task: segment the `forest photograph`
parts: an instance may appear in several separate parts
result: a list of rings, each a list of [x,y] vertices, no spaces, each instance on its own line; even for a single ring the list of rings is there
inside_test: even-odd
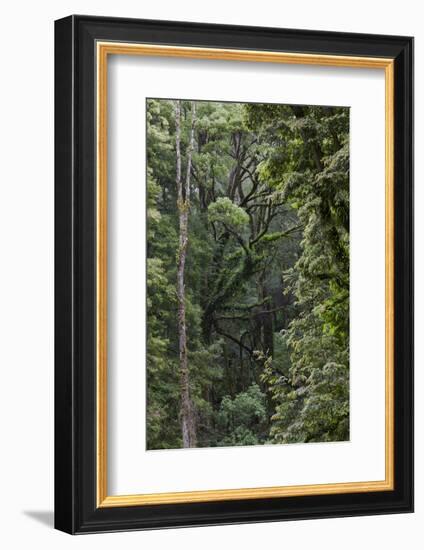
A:
[[[349,107],[203,101],[188,99],[146,99],[147,256],[146,261],[147,352],[146,365],[146,450],[349,441]]]

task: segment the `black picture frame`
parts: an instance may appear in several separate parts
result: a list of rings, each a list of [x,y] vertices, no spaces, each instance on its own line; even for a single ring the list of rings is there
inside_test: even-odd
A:
[[[72,534],[144,529],[396,513],[413,511],[413,39],[409,37],[356,34],[300,30],[141,20],[73,15],[55,22],[55,528]],[[235,49],[385,58],[394,59],[394,281],[394,307],[395,313],[394,348],[394,490],[386,491],[139,506],[97,507],[96,456],[96,161],[95,43],[100,40]]]

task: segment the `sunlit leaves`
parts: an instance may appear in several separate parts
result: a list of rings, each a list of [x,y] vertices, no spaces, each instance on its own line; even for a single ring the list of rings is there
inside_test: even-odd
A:
[[[216,202],[210,204],[208,208],[209,220],[212,222],[220,222],[235,228],[241,228],[249,222],[249,217],[245,210],[239,207],[235,204],[227,197],[219,197]]]

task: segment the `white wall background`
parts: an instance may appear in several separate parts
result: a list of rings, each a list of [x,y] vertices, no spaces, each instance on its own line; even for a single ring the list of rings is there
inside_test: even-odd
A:
[[[412,35],[416,37],[416,203],[419,214],[424,198],[423,187],[424,165],[421,153],[424,147],[423,105],[424,89],[424,29],[420,3],[413,0],[374,2],[368,0],[332,1],[298,0],[290,3],[256,0],[202,2],[198,0],[161,0],[145,3],[123,0],[27,1],[17,0],[2,7],[0,94],[0,312],[0,365],[2,376],[0,388],[0,542],[4,548],[103,548],[164,548],[204,549],[236,546],[251,549],[266,545],[317,549],[397,548],[420,549],[423,543],[424,501],[424,403],[422,399],[424,347],[424,291],[421,282],[424,277],[424,217],[418,215],[416,223],[416,465],[416,514],[405,515],[278,523],[72,537],[52,530],[53,485],[53,20],[72,13],[316,29],[342,31]]]

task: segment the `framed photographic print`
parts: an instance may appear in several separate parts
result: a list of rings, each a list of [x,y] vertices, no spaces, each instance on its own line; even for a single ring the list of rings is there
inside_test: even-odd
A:
[[[413,38],[403,37],[76,16],[55,21],[55,280],[55,526],[62,531],[78,533],[404,512],[413,510],[413,247],[413,116]]]

